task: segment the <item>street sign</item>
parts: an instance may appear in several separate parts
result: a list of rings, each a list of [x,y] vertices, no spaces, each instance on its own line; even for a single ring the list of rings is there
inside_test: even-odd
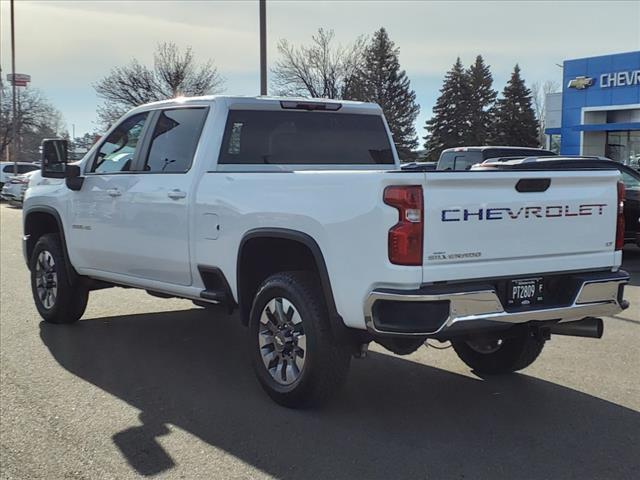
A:
[[[8,74],[7,77],[7,81],[8,81],[13,85],[17,86],[26,87],[29,82],[31,82],[31,76],[27,74],[23,74],[17,73],[15,74]]]

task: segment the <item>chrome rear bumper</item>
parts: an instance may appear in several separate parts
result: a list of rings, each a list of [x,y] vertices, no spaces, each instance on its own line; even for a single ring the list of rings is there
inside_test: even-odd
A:
[[[385,335],[416,336],[444,336],[448,333],[473,330],[475,325],[480,326],[504,327],[534,321],[556,321],[563,322],[579,320],[588,317],[612,316],[625,308],[620,287],[629,282],[629,275],[622,270],[604,277],[599,274],[590,279],[583,280],[571,302],[567,305],[550,308],[534,308],[508,312],[503,306],[495,289],[489,288],[456,292],[428,293],[412,291],[403,292],[396,290],[374,290],[367,297],[364,308],[364,314],[367,328],[371,333]],[[376,323],[375,303],[384,301],[399,302],[449,302],[448,315],[437,327],[418,331],[396,331],[380,328]]]

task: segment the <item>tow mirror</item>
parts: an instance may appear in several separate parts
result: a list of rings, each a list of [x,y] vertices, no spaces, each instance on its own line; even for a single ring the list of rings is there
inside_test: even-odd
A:
[[[81,189],[83,184],[84,179],[81,175],[81,170],[80,166],[72,164],[68,164],[68,140],[64,139],[44,139],[42,142],[42,164],[41,168],[43,177],[54,178],[64,178],[67,187],[72,190],[77,191]]]
[[[43,177],[52,178],[66,178],[66,167],[68,160],[68,140],[64,139],[44,139],[42,142],[42,159],[41,168]]]

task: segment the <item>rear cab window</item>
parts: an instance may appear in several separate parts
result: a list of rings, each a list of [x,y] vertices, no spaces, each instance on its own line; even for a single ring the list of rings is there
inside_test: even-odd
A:
[[[387,131],[381,116],[377,115],[332,112],[285,111],[271,110],[229,110],[218,163],[222,165],[393,165],[395,162]]]
[[[482,152],[478,151],[451,151],[447,152],[443,152],[441,155],[437,165],[437,170],[468,170],[473,165],[477,163],[481,163],[483,160]]]

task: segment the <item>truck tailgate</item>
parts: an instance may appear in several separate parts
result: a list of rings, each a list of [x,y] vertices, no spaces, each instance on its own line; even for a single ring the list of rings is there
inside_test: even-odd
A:
[[[426,173],[424,196],[425,217],[423,282],[506,276],[513,276],[553,272],[606,268],[619,263],[620,255],[615,253],[618,172],[613,170],[567,170],[563,171],[490,171]],[[545,178],[550,181],[545,189]]]

